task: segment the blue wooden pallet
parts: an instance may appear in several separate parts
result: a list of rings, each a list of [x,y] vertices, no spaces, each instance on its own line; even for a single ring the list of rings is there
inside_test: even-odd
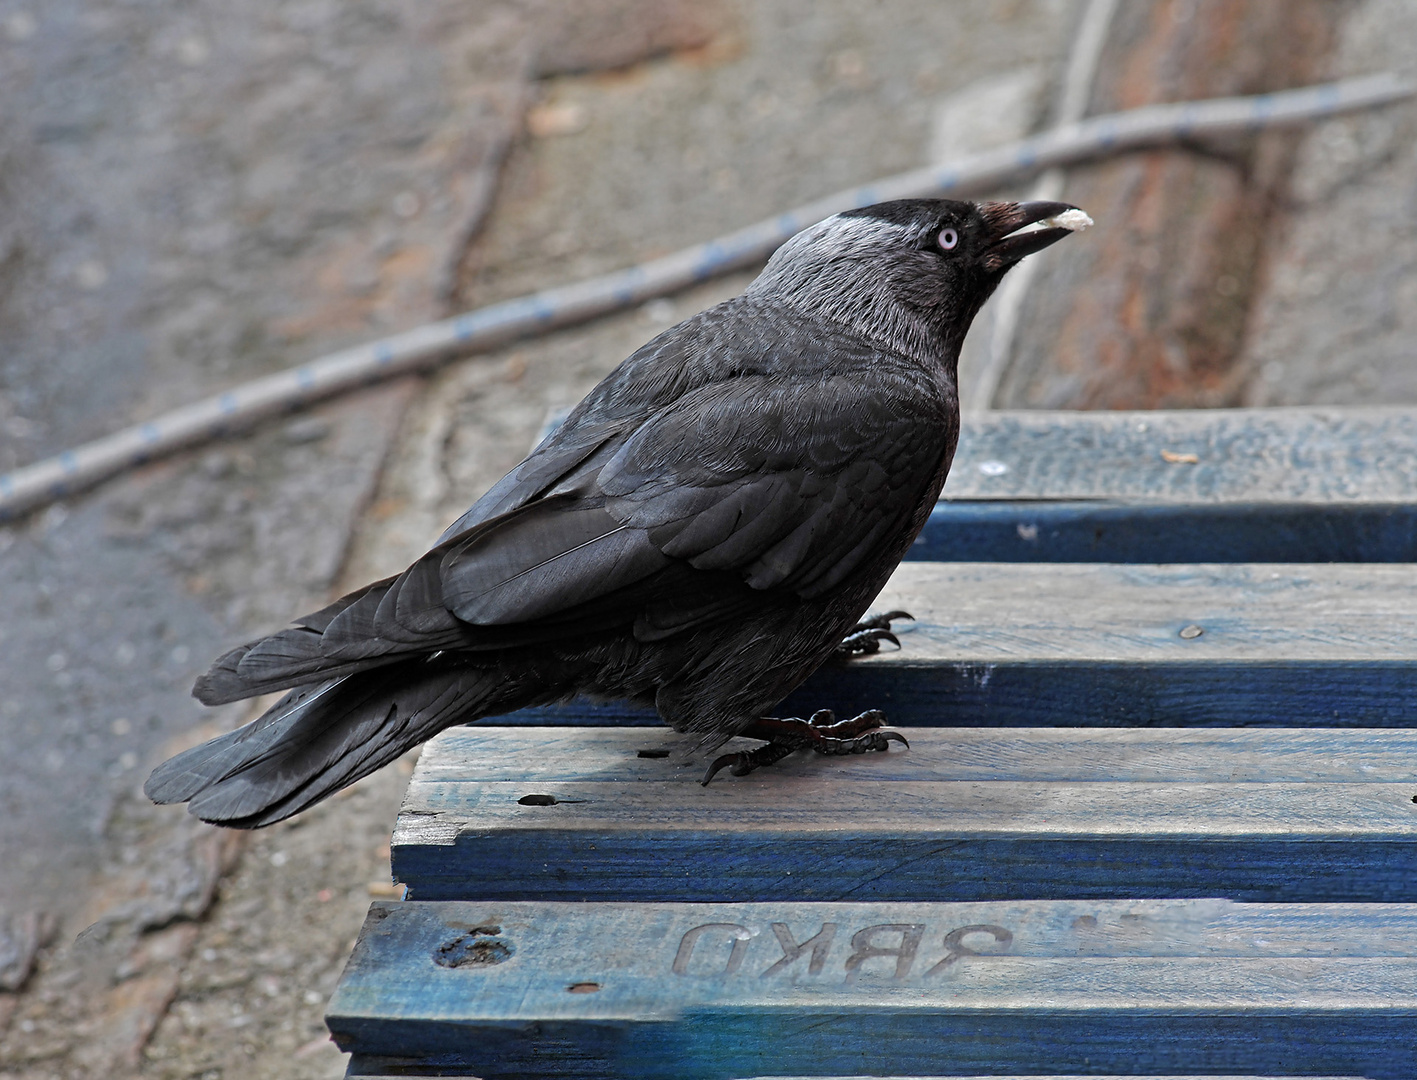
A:
[[[880,707],[910,735],[911,749],[836,760],[794,755],[773,768],[699,787],[706,752],[636,708],[578,701],[444,733],[423,751],[395,831],[392,863],[410,902],[375,905],[327,1017],[356,1074],[595,1077],[1212,1075],[1417,1077],[1417,729],[1417,649],[1417,411],[1398,409],[1286,409],[1176,413],[992,414],[970,420],[943,500],[877,606],[911,610],[898,650],[825,668],[779,708],[783,715]]]
[[[326,1018],[337,1040],[365,1072],[408,1067],[462,1070],[486,1079],[534,1076],[708,1078],[795,1074],[896,1076],[928,1073],[1226,1072],[1265,1075],[1343,1074],[1408,1080],[1417,1074],[1417,910],[1407,905],[1247,905],[1201,900],[911,904],[564,904],[447,902],[375,904]]]

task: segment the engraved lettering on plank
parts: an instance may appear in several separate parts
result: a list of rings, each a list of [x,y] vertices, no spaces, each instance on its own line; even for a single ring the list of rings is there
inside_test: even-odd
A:
[[[693,927],[684,934],[672,965],[672,972],[679,975],[689,975],[688,968],[700,937],[712,931],[727,931],[732,933],[733,944],[724,969],[720,972],[708,972],[703,974],[712,975],[716,974],[731,975],[741,967],[751,935],[748,929],[738,924],[722,923],[710,923]]]
[[[896,980],[906,979],[912,965],[922,936],[925,930],[925,924],[880,924],[865,928],[854,935],[851,942],[853,951],[846,961],[846,984],[855,981],[862,965],[868,959],[879,956],[896,958],[895,972],[892,977]],[[897,933],[901,934],[899,944],[893,947],[884,947],[874,944],[873,940],[878,934]]]
[[[984,955],[995,955],[1007,949],[1013,939],[1013,933],[1005,927],[992,924],[973,924],[950,931],[943,940],[947,950],[947,955],[925,973],[926,978],[942,972],[962,957],[972,957]],[[965,936],[978,933],[990,934],[1001,948],[998,952],[980,953],[963,943]]]
[[[786,970],[810,947],[811,955],[808,966],[808,973],[812,975],[820,974],[824,967],[829,949],[834,938],[837,924],[830,922],[823,923],[817,934],[799,944],[795,940],[789,927],[785,923],[773,922],[771,927],[785,955],[759,976],[765,978]]]

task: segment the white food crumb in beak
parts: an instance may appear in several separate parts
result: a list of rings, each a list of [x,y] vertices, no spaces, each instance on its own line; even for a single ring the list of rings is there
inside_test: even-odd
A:
[[[1053,227],[1062,228],[1075,232],[1083,231],[1094,224],[1093,220],[1084,210],[1073,208],[1041,222],[1042,227]]]

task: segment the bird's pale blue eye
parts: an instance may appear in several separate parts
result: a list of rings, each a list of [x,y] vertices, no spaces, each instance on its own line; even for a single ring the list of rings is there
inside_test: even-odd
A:
[[[940,232],[938,238],[938,242],[941,249],[946,250],[952,250],[957,246],[959,238],[956,229],[946,227]]]

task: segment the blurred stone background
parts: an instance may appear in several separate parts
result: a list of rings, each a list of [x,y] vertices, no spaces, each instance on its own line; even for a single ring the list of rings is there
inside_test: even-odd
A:
[[[851,184],[1020,136],[1045,123],[1086,0],[576,0],[249,0],[0,0],[0,469],[8,469],[244,379],[449,313],[660,255]],[[187,696],[192,678],[219,652],[371,578],[398,570],[529,449],[550,410],[572,404],[623,356],[661,329],[743,287],[743,274],[609,318],[359,393],[147,467],[0,530],[0,1077],[337,1077],[344,1067],[320,1020],[370,896],[389,896],[387,838],[410,765],[406,760],[295,820],[251,836],[216,831],[141,799],[140,782],[157,760],[252,715],[246,704],[205,711]],[[992,402],[997,407],[1122,408],[1417,401],[1417,107],[1408,104],[1284,134],[1135,154],[1070,170],[1064,196],[1092,212],[1097,229],[1042,256]],[[1417,73],[1417,8],[1403,0],[1158,0],[1118,5],[1092,95],[1092,112],[1194,96],[1253,92],[1386,69]],[[988,311],[963,363],[964,387],[987,359]]]

